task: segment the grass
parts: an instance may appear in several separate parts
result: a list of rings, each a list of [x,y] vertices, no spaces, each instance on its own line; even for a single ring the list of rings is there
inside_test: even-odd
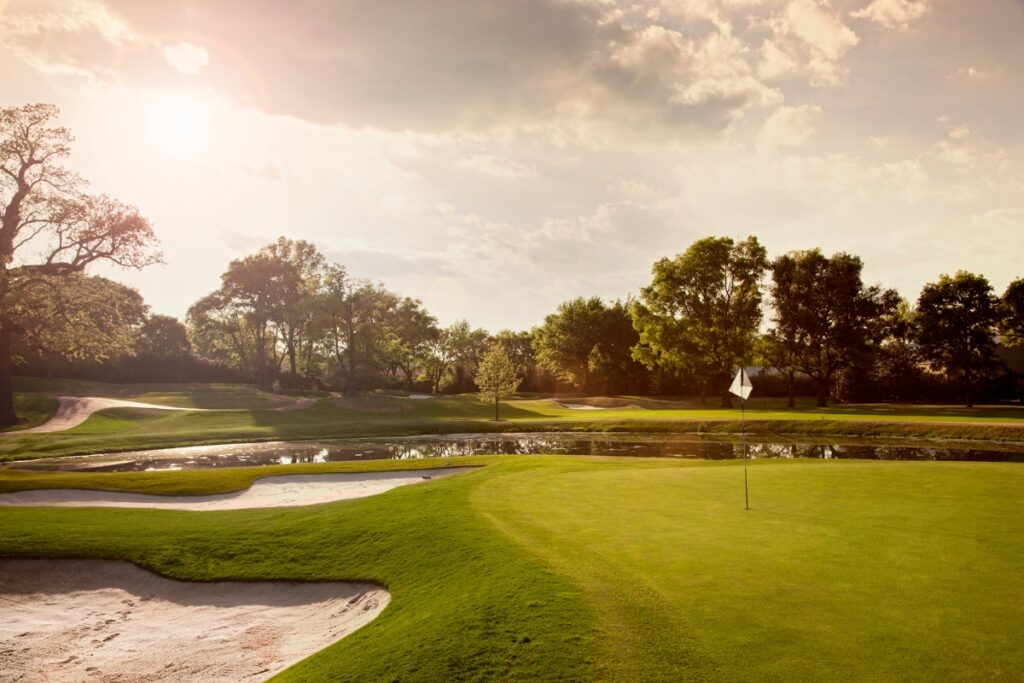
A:
[[[392,604],[370,625],[283,673],[280,680],[765,680],[1018,680],[1024,661],[1017,634],[1024,619],[1024,472],[1019,465],[996,463],[757,461],[751,468],[752,510],[743,511],[740,464],[552,456],[459,459],[458,463],[487,464],[479,470],[366,499],[301,508],[200,513],[144,510],[7,508],[0,510],[0,546],[4,555],[123,558],[180,579],[357,579],[377,581],[392,591]],[[1,489],[91,485],[171,493],[203,493],[245,487],[254,477],[281,472],[279,467],[199,472],[92,474],[0,473]],[[288,467],[288,472],[438,465],[435,460],[410,463],[348,463]]]

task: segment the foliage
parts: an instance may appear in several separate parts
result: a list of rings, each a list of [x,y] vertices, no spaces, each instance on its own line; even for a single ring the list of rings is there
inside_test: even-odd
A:
[[[631,357],[631,350],[638,338],[629,318],[628,305],[618,301],[606,305],[598,296],[587,299],[581,297],[562,303],[555,312],[545,317],[544,323],[533,331],[533,347],[537,364],[542,369],[584,391],[601,390],[605,393],[642,387],[642,380],[637,379],[638,367]]]
[[[761,317],[761,280],[767,267],[766,251],[752,235],[740,243],[728,238],[706,238],[696,242],[674,259],[662,259],[653,266],[653,283],[643,289],[639,300],[632,306],[633,320],[640,337],[635,353],[636,357],[650,367],[660,366],[696,377],[700,385],[721,393],[723,408],[732,405],[728,389],[733,369],[751,361]]]
[[[819,249],[789,253],[779,257],[772,264],[772,291],[774,309],[772,339],[777,348],[781,346],[786,363],[811,377],[818,385],[818,406],[826,406],[835,374],[855,368],[878,345],[886,332],[880,324],[882,315],[898,304],[898,297],[894,291],[863,285],[861,278],[862,264],[859,258],[842,252],[826,258]]]
[[[1018,278],[1007,287],[1000,301],[1000,310],[1001,318],[999,327],[1003,343],[1010,347],[1024,347],[1024,278]]]
[[[493,342],[481,360],[476,374],[475,381],[479,390],[481,400],[485,402],[493,402],[495,409],[495,420],[499,420],[499,404],[500,400],[514,393],[521,383],[522,379],[503,345],[499,342]]]
[[[922,354],[933,366],[961,379],[966,406],[972,407],[974,383],[996,368],[998,364],[995,354],[995,335],[1000,313],[997,299],[987,278],[960,270],[955,276],[942,275],[938,282],[926,284],[918,300],[919,341]]]
[[[142,324],[134,341],[135,355],[157,358],[177,358],[188,357],[192,351],[187,329],[179,320],[170,316],[160,315],[151,315]]]
[[[136,290],[104,278],[68,274],[63,276],[35,276],[24,286],[15,278],[15,287],[8,300],[7,320],[19,331],[17,348],[23,354],[30,354],[47,359],[83,360],[103,360],[132,353],[138,331],[144,322],[147,309],[140,294]]]

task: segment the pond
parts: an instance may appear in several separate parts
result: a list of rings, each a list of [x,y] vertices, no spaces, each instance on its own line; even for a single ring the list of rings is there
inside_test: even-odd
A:
[[[378,459],[410,459],[488,454],[528,455],[547,454],[728,459],[742,458],[745,450],[750,458],[848,458],[882,460],[915,460],[1024,462],[1024,450],[1001,450],[994,444],[984,448],[962,443],[935,445],[898,445],[860,440],[849,440],[826,443],[794,440],[766,440],[762,437],[752,437],[745,442],[732,438],[713,438],[682,434],[542,432],[538,433],[456,434],[318,441],[250,443],[176,448],[33,460],[10,463],[7,468],[58,471],[147,471],[333,462]]]

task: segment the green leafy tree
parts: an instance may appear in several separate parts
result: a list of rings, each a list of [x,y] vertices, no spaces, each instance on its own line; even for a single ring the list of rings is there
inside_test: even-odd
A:
[[[152,315],[145,320],[139,329],[134,345],[135,355],[162,358],[184,358],[190,356],[192,352],[192,348],[187,329],[179,320],[173,317],[164,315]]]
[[[23,349],[23,354],[51,360],[99,362],[118,357],[132,354],[137,334],[145,319],[147,308],[137,290],[105,278],[71,274],[65,276],[33,278],[32,284],[17,288],[17,296],[9,297],[10,316],[20,324],[17,348]]]
[[[59,278],[81,274],[94,263],[105,262],[129,268],[141,268],[161,260],[153,248],[155,237],[149,223],[136,209],[104,196],[91,196],[84,193],[85,182],[62,165],[69,155],[72,137],[68,129],[53,125],[59,111],[53,105],[34,104],[0,110],[0,427],[17,423],[13,399],[13,339],[25,326],[17,316],[18,304],[35,295],[28,290]],[[79,293],[89,286],[69,282],[67,290]],[[98,347],[84,343],[79,350]]]
[[[1000,317],[999,303],[988,280],[982,276],[960,270],[955,276],[942,275],[938,282],[926,284],[917,302],[919,326],[919,342],[922,355],[936,368],[944,370],[949,378],[960,378],[967,407],[973,407],[974,384],[998,366],[995,351],[995,336]]]
[[[493,342],[480,360],[475,379],[482,402],[493,402],[495,411],[494,421],[500,420],[499,410],[500,400],[514,393],[523,381],[502,342]]]
[[[543,324],[533,331],[533,343],[538,365],[560,378],[586,391],[590,388],[593,362],[600,359],[598,348],[606,329],[607,309],[599,297],[587,299],[580,297],[561,304],[555,312],[546,316]]]
[[[914,397],[920,382],[922,357],[917,342],[919,338],[919,324],[917,311],[909,301],[901,298],[898,302],[883,314],[882,322],[884,333],[879,347],[878,364],[880,383],[886,393],[885,400],[908,400]]]
[[[407,389],[412,389],[419,373],[424,370],[430,350],[431,344],[437,337],[439,332],[436,319],[427,312],[419,300],[406,297],[396,301],[396,305],[391,309],[386,321],[388,338],[385,354],[388,360],[388,365],[402,374]]]
[[[898,299],[893,291],[874,286],[866,287],[861,280],[862,261],[844,252],[826,258],[819,249],[788,253],[778,258],[772,263],[773,339],[795,368],[812,378],[818,389],[817,406],[826,407],[836,373],[854,368],[880,339],[883,332],[880,316]]]
[[[702,389],[710,387],[720,393],[722,407],[731,407],[731,397],[728,390],[733,368],[751,361],[761,319],[761,284],[767,265],[766,251],[754,236],[740,242],[727,238],[706,238],[696,242],[674,259],[661,259],[653,266],[653,283],[643,289],[639,300],[632,305],[633,321],[640,338],[634,356],[649,367],[661,367],[696,377]]]
[[[1003,295],[1000,302],[1000,331],[1003,343],[1008,346],[1013,347],[1024,346],[1024,278],[1018,278],[1009,285]]]
[[[301,370],[310,375],[316,339],[314,332],[314,302],[319,292],[326,265],[325,259],[312,243],[301,240],[292,240],[281,236],[273,243],[262,248],[259,253],[270,263],[271,279],[264,283],[267,291],[271,298],[269,319],[288,365],[293,380],[298,378]]]
[[[392,340],[390,321],[401,300],[378,283],[350,278],[341,266],[332,265],[327,268],[319,306],[325,332],[324,343],[343,380],[346,393],[352,394],[370,384],[374,378],[382,375],[388,363],[388,354]]]

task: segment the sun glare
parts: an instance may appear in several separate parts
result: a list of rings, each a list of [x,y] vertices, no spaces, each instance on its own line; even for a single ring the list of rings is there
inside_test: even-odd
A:
[[[149,104],[149,135],[155,147],[167,155],[180,158],[194,157],[208,146],[212,131],[213,115],[211,103],[201,96],[193,93],[183,92],[154,94]]]

